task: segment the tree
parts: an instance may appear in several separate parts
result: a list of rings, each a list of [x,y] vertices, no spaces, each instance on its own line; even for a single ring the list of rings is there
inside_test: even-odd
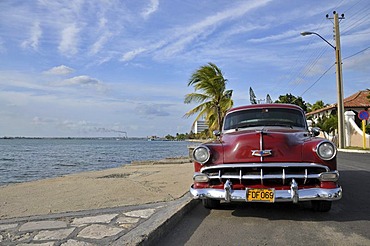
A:
[[[322,101],[323,100],[319,100],[317,101],[312,105],[311,110],[311,111],[315,111],[323,108],[327,106],[329,106]]]
[[[175,137],[169,134],[165,136],[166,141],[167,140],[171,140],[172,141],[176,139]]]
[[[329,116],[325,116],[319,119],[318,123],[315,125],[317,126],[322,130],[328,133],[334,133],[337,128],[338,124],[338,119],[336,115],[331,115]]]
[[[249,91],[250,97],[250,103],[253,104],[257,104],[257,102],[255,94],[252,88],[250,87]]]
[[[285,103],[294,104],[300,106],[303,110],[307,112],[308,106],[308,104],[301,98],[303,97],[296,97],[291,94],[288,94],[284,95],[280,95],[278,100],[275,101],[275,103]]]
[[[184,102],[187,104],[194,102],[201,103],[183,116],[188,117],[195,114],[198,114],[194,122],[194,123],[202,117],[206,118],[210,130],[221,130],[223,120],[227,110],[231,108],[233,104],[231,97],[232,95],[232,90],[226,90],[226,83],[227,81],[224,77],[220,69],[214,63],[208,63],[208,65],[203,66],[193,73],[188,83],[188,86],[194,86],[195,92],[186,95]]]
[[[337,128],[338,130],[338,117],[335,115],[331,115],[328,117],[323,118],[323,121],[321,126],[321,130],[322,130],[329,133],[334,133]]]

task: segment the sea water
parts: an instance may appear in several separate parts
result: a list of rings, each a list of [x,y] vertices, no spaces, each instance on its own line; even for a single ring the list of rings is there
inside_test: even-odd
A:
[[[0,185],[30,181],[59,176],[86,171],[100,170],[117,167],[136,161],[147,160],[158,160],[170,157],[188,156],[188,150],[189,142],[183,141],[148,141],[145,139],[53,139],[46,138],[38,139],[27,139],[18,138],[14,139],[0,139]]]

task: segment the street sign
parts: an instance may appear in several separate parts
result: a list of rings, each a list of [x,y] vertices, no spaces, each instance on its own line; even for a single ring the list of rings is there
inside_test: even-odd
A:
[[[359,119],[362,120],[368,120],[369,118],[369,113],[367,111],[363,110],[359,112],[358,115]]]

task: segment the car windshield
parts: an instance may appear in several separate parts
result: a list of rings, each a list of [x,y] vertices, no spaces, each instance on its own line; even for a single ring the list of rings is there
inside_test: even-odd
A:
[[[230,113],[226,116],[224,126],[224,130],[228,130],[245,128],[259,126],[279,126],[292,128],[295,127],[306,128],[306,124],[305,117],[300,111],[292,109],[280,108],[264,108],[262,109],[251,109],[238,111]]]

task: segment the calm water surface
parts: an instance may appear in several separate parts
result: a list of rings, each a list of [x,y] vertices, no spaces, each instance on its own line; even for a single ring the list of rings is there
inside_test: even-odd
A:
[[[60,176],[68,174],[86,171],[100,170],[110,168],[121,166],[138,160],[157,160],[169,157],[188,156],[188,151],[187,147],[191,143],[183,141],[176,142],[166,141],[128,140],[104,139],[0,139],[0,185],[22,182]]]

